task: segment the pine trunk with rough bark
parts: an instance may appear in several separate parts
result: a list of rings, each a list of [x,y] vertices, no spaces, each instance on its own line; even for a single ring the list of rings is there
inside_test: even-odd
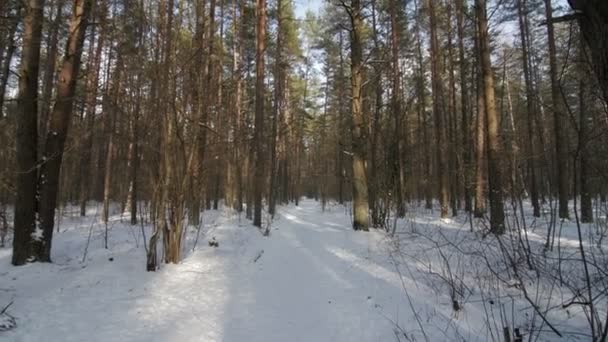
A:
[[[91,0],[74,0],[71,20],[65,54],[58,77],[55,103],[49,118],[49,128],[42,157],[45,162],[41,165],[38,187],[39,196],[38,216],[39,220],[37,230],[41,231],[42,238],[36,240],[34,251],[37,260],[50,262],[51,245],[53,232],[56,204],[58,195],[60,174],[65,142],[71,120],[75,94],[84,40],[91,4]]]
[[[488,178],[490,210],[490,231],[498,235],[503,234],[505,229],[504,218],[503,191],[503,183],[500,159],[502,156],[502,152],[499,129],[499,116],[496,108],[495,101],[494,78],[492,69],[489,33],[488,23],[485,0],[476,0],[477,21],[479,36],[479,44],[481,60],[481,67],[483,79],[483,86],[487,131],[487,136]]]
[[[481,218],[486,214],[487,186],[487,142],[485,98],[482,73],[480,69],[481,59],[479,44],[479,31],[476,27],[475,48],[477,55],[478,66],[474,66],[477,75],[476,78],[477,82],[476,93],[477,108],[475,140],[476,144],[475,155],[475,192],[474,215],[477,218]]]
[[[363,73],[363,50],[362,52],[363,16],[361,2],[360,0],[352,0],[350,3],[351,37],[351,55],[352,127],[352,161],[353,209],[354,215],[353,228],[356,230],[369,230],[369,217],[368,186],[366,166],[366,148],[365,143],[366,139],[365,134],[366,129],[362,110],[363,98],[362,85]]]
[[[18,107],[16,149],[17,172],[17,192],[15,202],[13,250],[12,261],[13,265],[21,265],[36,259],[36,254],[33,247],[32,235],[36,229],[37,195],[37,143],[38,139],[37,126],[37,119],[38,83],[44,0],[28,0],[25,4],[24,9],[22,51],[19,79]]]
[[[255,116],[254,147],[254,155],[253,204],[254,208],[253,217],[253,223],[257,228],[262,228],[262,208],[263,190],[265,187],[265,165],[264,130],[265,86],[265,78],[264,71],[266,40],[266,0],[256,0],[256,74],[255,97]]]

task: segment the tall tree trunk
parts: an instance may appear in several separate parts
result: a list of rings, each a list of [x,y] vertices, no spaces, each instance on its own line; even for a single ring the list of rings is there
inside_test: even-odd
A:
[[[581,222],[585,223],[589,223],[593,222],[592,183],[590,179],[591,174],[590,170],[592,157],[591,155],[589,131],[592,126],[592,115],[589,114],[589,109],[586,104],[588,100],[587,93],[588,92],[586,84],[587,80],[586,76],[588,75],[586,58],[585,53],[585,45],[581,43],[579,49],[579,70],[580,74],[579,87],[579,134],[578,149],[580,161],[579,166],[580,169],[579,174],[581,205],[580,203]]]
[[[282,0],[277,0],[277,29],[276,47],[274,85],[274,106],[272,120],[272,128],[270,144],[270,183],[268,205],[269,214],[274,217],[276,204],[278,170],[277,167],[277,148],[278,128],[279,118],[283,111],[283,102],[284,92],[283,88],[284,82],[284,64],[282,56],[283,40],[283,15]]]
[[[493,234],[503,234],[505,229],[504,222],[503,193],[503,187],[502,173],[500,165],[500,159],[502,155],[501,143],[499,133],[499,118],[495,104],[495,97],[494,82],[490,52],[490,42],[485,0],[476,0],[477,21],[479,36],[479,44],[481,59],[481,67],[483,78],[483,85],[487,130],[487,142],[489,196],[490,204],[490,229]]]
[[[40,50],[42,31],[44,0],[27,0],[25,4],[21,65],[19,75],[19,83],[17,129],[16,143],[17,175],[17,193],[15,203],[13,252],[12,259],[13,265],[21,265],[36,259],[37,255],[33,250],[32,235],[36,229],[37,193],[37,143],[38,139],[37,126],[38,77],[39,73]],[[36,238],[42,238],[41,234],[36,234]]]
[[[362,97],[363,55],[362,50],[363,18],[362,8],[360,0],[351,0],[350,12],[349,12],[351,23],[351,61],[352,113],[352,161],[353,205],[354,217],[353,228],[356,230],[362,230],[367,231],[369,227],[368,179],[367,181],[366,161],[365,132],[366,131],[362,109],[362,105],[363,101]]]
[[[449,101],[446,121],[448,125],[448,150],[449,156],[448,160],[449,170],[450,196],[450,204],[452,211],[452,216],[458,216],[458,207],[460,200],[460,187],[459,176],[461,172],[460,164],[458,156],[460,147],[458,139],[457,120],[456,82],[455,75],[455,67],[453,43],[452,20],[452,6],[450,2],[447,3],[447,35],[448,53],[447,60],[448,66],[449,92]]]
[[[103,48],[105,41],[105,0],[95,5],[96,16],[99,22],[99,30],[97,42],[95,49],[93,44],[97,27],[97,25],[93,26],[93,35],[90,44],[90,52],[94,51],[94,54],[90,54],[86,81],[85,114],[85,129],[81,153],[80,170],[80,185],[79,189],[80,215],[85,217],[86,213],[86,206],[92,189],[91,182],[91,167],[93,144],[95,117],[97,102],[97,92],[100,74],[100,70]]]
[[[400,38],[399,31],[400,27],[397,20],[398,15],[402,15],[400,6],[397,4],[397,0],[391,0],[390,4],[392,59],[392,109],[395,122],[395,131],[397,162],[397,214],[400,218],[405,216],[405,205],[404,201],[405,195],[405,171],[404,154],[405,144],[401,132],[406,130],[403,124],[403,120],[401,92],[401,74],[399,49],[400,45]]]
[[[34,249],[37,260],[50,262],[50,256],[60,172],[65,142],[71,118],[82,50],[91,4],[91,0],[74,0],[71,21],[64,59],[58,79],[55,104],[51,113],[48,132],[45,145],[45,149],[42,157],[45,162],[41,166],[39,182],[39,210],[38,214],[39,224],[36,231],[40,231],[41,239],[36,239]]]
[[[234,6],[234,21],[233,25],[234,37],[234,48],[233,64],[235,88],[235,94],[234,105],[236,125],[235,146],[235,161],[236,194],[237,199],[236,204],[236,208],[238,212],[243,212],[244,191],[242,165],[236,166],[236,164],[241,162],[241,159],[244,155],[243,147],[244,139],[242,111],[241,107],[242,95],[243,63],[242,56],[244,33],[243,25],[244,19],[244,6],[242,2],[240,5],[240,20],[237,22],[237,6],[235,1]]]
[[[544,0],[545,4],[545,11],[547,23],[547,28],[550,66],[551,92],[553,108],[555,149],[556,157],[556,167],[558,188],[559,206],[559,217],[566,220],[569,216],[568,204],[569,196],[568,165],[568,135],[567,126],[568,120],[565,112],[565,106],[561,92],[559,81],[556,51],[553,22],[552,21],[552,5],[551,0]]]
[[[343,133],[344,129],[345,103],[344,98],[344,90],[346,81],[345,79],[344,54],[343,46],[344,44],[343,31],[341,28],[338,33],[339,37],[339,56],[338,77],[339,81],[338,88],[338,131],[337,161],[338,183],[338,200],[339,204],[343,204],[345,200],[345,196],[344,191],[346,174],[344,158],[344,149],[346,145]]]
[[[262,226],[262,193],[264,188],[265,180],[264,118],[265,96],[264,58],[266,38],[266,0],[256,0],[256,69],[255,102],[255,122],[254,141],[255,147],[254,160],[255,164],[254,171],[253,197],[254,213],[253,224],[259,228]]]
[[[486,212],[487,166],[487,148],[486,144],[487,140],[485,98],[482,72],[479,67],[473,67],[476,69],[477,79],[476,95],[477,101],[476,133],[475,136],[476,141],[475,172],[475,197],[474,216],[480,218],[484,216]],[[480,43],[480,36],[478,27],[476,26],[475,49],[477,53],[477,60],[479,66],[481,64]]]
[[[435,1],[427,0],[427,6],[429,10],[430,28],[431,66],[433,97],[433,107],[437,147],[436,146],[437,160],[437,174],[439,182],[439,192],[438,196],[441,209],[441,217],[445,218],[449,216],[449,173],[447,167],[448,156],[447,155],[447,144],[446,127],[443,97],[444,96],[441,75],[441,70],[437,27],[436,6]]]
[[[138,138],[139,128],[139,120],[141,108],[141,95],[139,90],[141,87],[141,81],[142,75],[138,75],[138,87],[135,108],[129,123],[129,131],[130,147],[128,164],[129,168],[129,193],[128,197],[129,199],[130,221],[131,225],[136,225],[138,221],[137,217],[138,195],[138,182],[139,156],[139,142]]]
[[[432,209],[432,184],[430,180],[432,176],[432,168],[430,142],[428,126],[428,116],[426,110],[426,94],[424,58],[422,50],[421,26],[422,16],[419,10],[417,1],[415,1],[417,17],[415,27],[416,42],[417,68],[417,80],[416,84],[417,92],[417,112],[419,124],[421,124],[421,132],[422,138],[420,139],[423,143],[423,152],[422,150],[423,159],[421,171],[422,182],[426,209]]]
[[[470,109],[469,90],[467,82],[468,66],[465,50],[464,42],[465,38],[465,24],[464,19],[467,12],[467,5],[465,0],[456,0],[457,12],[458,50],[459,56],[460,88],[461,93],[462,137],[462,152],[464,184],[464,193],[465,211],[469,212],[473,212],[472,199],[472,186],[473,182],[471,170],[473,166],[471,149],[472,147],[470,123],[471,113]]]
[[[369,173],[368,182],[369,205],[371,212],[371,224],[375,227],[379,227],[383,224],[380,192],[381,180],[380,182],[378,152],[380,135],[382,134],[381,129],[382,112],[383,108],[382,69],[379,65],[373,65],[373,76],[374,105],[373,114],[370,119],[370,130],[371,136],[369,140],[369,167],[367,168]],[[379,39],[378,38],[376,4],[376,0],[371,1],[372,15],[372,35],[374,47],[372,53],[376,59],[382,59],[381,55]],[[393,157],[396,162],[397,155],[395,152]],[[401,193],[397,190],[399,197]],[[401,198],[397,198],[399,203]]]
[[[203,125],[206,125],[207,117],[207,110],[204,103],[206,100],[205,84],[206,78],[203,56],[206,49],[204,40],[205,36],[205,7],[206,1],[200,0],[195,1],[196,11],[196,26],[193,40],[193,44],[199,49],[200,53],[197,53],[192,72],[193,76],[193,110],[196,114],[194,118],[199,120],[199,127],[196,128],[196,137],[197,153],[194,167],[190,178],[191,188],[189,192],[188,215],[188,223],[193,226],[198,226],[200,222],[201,203],[204,183],[203,180],[203,164],[205,155],[206,129]]]
[[[112,94],[104,94],[105,99],[104,107],[106,118],[106,125],[109,127],[108,134],[105,138],[107,139],[106,157],[104,171],[103,199],[102,220],[106,224],[108,223],[110,206],[113,172],[113,164],[116,146],[115,145],[115,136],[117,116],[117,112],[119,107],[118,100],[120,97],[122,85],[122,58],[121,53],[119,50],[114,71],[113,89]]]
[[[535,106],[534,102],[535,98],[531,72],[529,67],[530,63],[529,61],[528,30],[526,15],[525,0],[517,0],[518,17],[522,54],[522,62],[524,75],[526,94],[526,105],[528,149],[527,164],[529,183],[530,198],[533,206],[533,215],[540,218],[539,189],[537,175],[536,141],[534,132],[535,114]]]

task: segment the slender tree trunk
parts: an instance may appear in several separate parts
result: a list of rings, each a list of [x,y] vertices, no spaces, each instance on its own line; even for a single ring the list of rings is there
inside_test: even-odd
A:
[[[585,223],[589,223],[593,222],[592,183],[590,179],[591,173],[590,171],[592,158],[589,143],[589,133],[592,122],[592,117],[587,106],[587,94],[588,90],[586,85],[588,72],[585,54],[585,45],[581,43],[579,49],[579,70],[580,74],[579,87],[579,125],[580,125],[578,141],[579,147],[579,155],[580,161],[579,165],[580,171],[579,176],[581,205],[580,203],[581,222]]]
[[[259,228],[262,226],[262,193],[264,188],[265,178],[264,119],[265,95],[264,58],[266,38],[266,0],[256,0],[256,64],[255,125],[254,138],[255,150],[254,163],[255,161],[254,174],[253,195],[254,213],[253,224]]]
[[[234,102],[235,108],[236,130],[237,134],[235,141],[235,164],[240,163],[241,159],[244,155],[243,147],[244,143],[244,136],[242,112],[242,81],[243,77],[242,72],[243,64],[242,55],[244,35],[243,23],[244,21],[244,6],[241,2],[240,9],[240,20],[237,24],[236,15],[236,1],[235,3],[234,30],[234,37],[238,37],[238,39],[234,39],[235,43],[234,50],[235,88],[235,98]],[[236,172],[237,194],[237,211],[242,213],[243,209],[244,195],[243,174],[241,164],[237,167],[235,167]]]
[[[487,130],[487,142],[489,196],[490,204],[490,229],[493,234],[503,234],[505,229],[504,222],[503,193],[503,184],[500,160],[502,153],[499,131],[499,118],[495,104],[495,98],[494,83],[490,52],[490,43],[485,0],[476,0],[477,21],[479,36],[479,44],[481,59],[481,66],[483,78],[483,85]]]
[[[403,126],[403,119],[401,93],[401,78],[400,57],[399,49],[400,45],[399,24],[398,26],[397,17],[401,12],[396,0],[390,0],[391,16],[391,30],[392,62],[392,109],[395,122],[395,131],[397,162],[397,209],[397,214],[400,218],[405,216],[405,202],[404,204],[405,182],[404,141],[401,133],[406,129]]]
[[[457,20],[459,60],[460,82],[461,99],[462,131],[462,152],[464,184],[464,193],[465,211],[469,213],[473,211],[472,200],[472,190],[473,179],[471,171],[473,167],[471,150],[472,148],[470,121],[471,115],[469,95],[469,90],[467,82],[468,66],[465,50],[464,42],[465,38],[465,24],[464,20],[467,10],[467,5],[465,0],[456,0],[457,12]]]
[[[381,129],[383,102],[382,75],[382,70],[379,65],[374,65],[373,89],[375,98],[374,103],[373,115],[370,119],[370,130],[371,136],[369,140],[369,167],[367,168],[369,173],[368,182],[369,205],[371,212],[371,222],[372,226],[377,227],[381,226],[382,222],[380,190],[379,162],[378,153],[380,135],[382,134]],[[381,59],[377,28],[376,0],[371,1],[372,15],[372,37],[374,46],[372,54],[378,59]],[[396,152],[392,155],[395,161],[397,156]],[[398,197],[401,196],[397,189]],[[400,202],[400,197],[397,201]]]
[[[92,189],[91,182],[91,167],[93,144],[95,117],[97,102],[97,91],[99,80],[103,47],[105,42],[105,2],[100,2],[95,8],[100,28],[96,46],[93,51],[93,39],[94,41],[97,26],[93,26],[93,37],[90,43],[90,52],[95,51],[90,56],[86,82],[85,117],[86,122],[81,153],[80,172],[80,185],[79,189],[80,215],[85,217],[86,213],[86,206]]]
[[[443,101],[444,97],[441,75],[438,34],[437,29],[436,6],[435,2],[431,0],[427,0],[427,6],[429,10],[430,26],[431,65],[433,97],[433,108],[434,116],[437,147],[436,146],[437,160],[437,174],[439,182],[439,192],[438,196],[441,209],[441,217],[445,218],[449,216],[449,173],[447,167],[448,156],[447,155],[447,143],[445,115]]]
[[[477,85],[476,89],[477,101],[476,134],[476,146],[475,181],[475,199],[474,216],[478,218],[483,217],[486,212],[486,192],[487,186],[486,182],[487,176],[487,152],[486,140],[487,142],[486,119],[485,98],[482,71],[476,66],[477,80]],[[477,59],[479,66],[481,63],[481,58],[479,44],[480,36],[478,27],[476,29],[475,49],[477,52]]]
[[[529,182],[530,196],[533,208],[533,216],[540,217],[539,189],[538,185],[537,172],[536,141],[534,132],[535,112],[535,106],[534,101],[535,97],[532,82],[532,78],[529,66],[529,55],[527,25],[525,4],[525,0],[517,0],[517,6],[522,55],[522,61],[526,92],[526,105],[528,149],[527,164]]]
[[[343,31],[341,28],[338,33],[339,37],[339,59],[338,76],[339,80],[338,91],[338,131],[339,129],[338,136],[337,156],[338,188],[338,203],[343,204],[345,200],[345,196],[344,191],[346,174],[344,158],[344,149],[346,145],[343,133],[344,129],[343,124],[344,126],[345,106],[344,102],[345,75],[343,44],[344,46]]]
[[[270,146],[270,181],[268,205],[269,214],[274,217],[275,213],[276,202],[278,173],[277,164],[277,143],[279,118],[283,110],[283,101],[284,93],[283,89],[284,79],[283,72],[284,64],[282,56],[283,40],[283,16],[282,0],[277,0],[277,31],[275,64],[275,73],[274,77],[275,83],[274,88],[274,106],[272,120],[272,128]]]
[[[450,188],[450,204],[452,211],[452,216],[457,216],[460,199],[460,193],[459,176],[461,172],[460,164],[458,156],[460,148],[458,139],[457,120],[456,82],[455,75],[455,67],[453,43],[452,20],[452,5],[448,1],[447,8],[447,17],[448,57],[447,55],[449,85],[450,89],[448,98],[449,102],[446,121],[448,125],[449,178]]]
[[[129,167],[129,199],[130,221],[131,225],[136,225],[138,220],[137,218],[138,194],[138,181],[139,155],[139,142],[138,137],[140,112],[141,108],[141,94],[138,89],[135,108],[129,123],[130,149],[128,165]],[[139,86],[139,90],[141,86],[141,75],[138,75],[138,82]]]
[[[419,122],[422,124],[421,129],[422,141],[424,146],[422,151],[423,157],[421,177],[422,177],[423,189],[426,209],[432,209],[432,184],[430,180],[432,176],[432,168],[430,144],[428,117],[426,110],[426,93],[424,59],[422,49],[421,26],[422,16],[419,11],[417,1],[415,1],[417,17],[415,26],[416,42],[416,50],[418,66],[417,85],[417,107]]]
[[[510,184],[512,200],[514,204],[521,195],[521,190],[520,183],[519,150],[520,150],[517,141],[517,134],[516,130],[513,105],[508,67],[508,57],[506,48],[503,54],[503,73],[502,86],[501,113],[507,113],[507,123],[508,127],[505,139],[505,146],[508,146],[509,164],[509,175],[508,180]],[[508,108],[504,108],[506,102]],[[504,178],[507,179],[506,175]]]
[[[115,136],[117,116],[116,113],[119,107],[118,101],[120,94],[121,86],[122,62],[122,58],[119,52],[114,73],[114,79],[113,83],[114,93],[111,97],[109,93],[106,96],[105,106],[106,124],[109,126],[107,138],[107,148],[104,172],[103,199],[102,221],[107,224],[109,217],[109,209],[111,197],[113,169],[113,164],[116,146],[115,145]]]
[[[551,0],[544,0],[547,25],[550,67],[551,91],[553,105],[554,125],[554,131],[556,158],[556,167],[558,188],[559,206],[559,217],[566,220],[569,216],[568,204],[569,196],[568,165],[568,141],[567,126],[568,120],[565,113],[565,107],[561,93],[559,81],[556,51],[553,22],[552,21],[552,5]]]

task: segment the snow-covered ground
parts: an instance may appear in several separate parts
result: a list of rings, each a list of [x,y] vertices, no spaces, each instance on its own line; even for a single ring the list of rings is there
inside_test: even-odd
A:
[[[117,214],[109,224],[109,249],[104,249],[104,226],[93,212],[84,219],[65,213],[53,244],[53,264],[31,264],[17,268],[10,265],[10,248],[0,248],[0,308],[13,301],[7,312],[18,324],[14,329],[0,333],[0,341],[274,341],[484,341],[502,338],[502,325],[520,329],[525,334],[533,321],[535,329],[546,329],[539,340],[556,339],[519,292],[493,282],[485,270],[486,264],[477,252],[491,250],[492,242],[482,244],[479,234],[471,233],[465,221],[441,221],[428,211],[411,212],[408,218],[399,222],[395,238],[377,229],[368,233],[352,231],[348,209],[334,204],[323,213],[318,203],[307,199],[298,206],[281,207],[271,227],[271,236],[265,237],[245,219],[228,212],[207,211],[204,216],[205,223],[195,250],[196,228],[188,231],[183,263],[176,265],[162,265],[158,272],[145,272],[145,251],[140,226],[131,226]],[[586,321],[580,310],[574,308],[550,311],[549,318],[569,340],[585,340]],[[540,298],[566,294],[553,288],[545,292],[541,281],[532,293]],[[543,238],[543,232],[530,233],[534,251]],[[207,244],[212,238],[219,242],[217,249]],[[456,252],[461,247],[472,254]],[[460,310],[454,311],[454,297]]]

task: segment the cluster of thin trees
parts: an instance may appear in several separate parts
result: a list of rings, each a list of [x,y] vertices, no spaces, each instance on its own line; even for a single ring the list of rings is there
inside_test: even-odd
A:
[[[429,208],[438,200],[442,218],[464,211],[479,217],[489,214],[491,232],[501,234],[505,228],[504,199],[529,199],[536,217],[557,198],[557,212],[564,220],[571,215],[568,203],[579,197],[582,222],[593,221],[593,198],[605,196],[606,99],[608,95],[608,4],[601,0],[569,0],[569,7],[556,11],[551,0],[468,1],[396,0],[328,0],[322,14],[296,19],[293,0],[190,0],[4,0],[0,5],[0,114],[1,138],[0,201],[14,204],[13,265],[49,260],[57,207],[75,203],[84,217],[90,200],[102,203],[101,221],[108,223],[112,202],[130,213],[132,225],[149,218],[154,228],[148,247],[148,271],[158,268],[157,244],[162,243],[164,262],[179,262],[186,225],[199,226],[201,210],[226,206],[244,214],[265,232],[278,204],[297,201],[302,196],[353,202],[353,229],[362,230],[386,225],[389,215],[405,216],[406,202],[421,201]],[[514,41],[499,31],[505,27],[517,28]]]

